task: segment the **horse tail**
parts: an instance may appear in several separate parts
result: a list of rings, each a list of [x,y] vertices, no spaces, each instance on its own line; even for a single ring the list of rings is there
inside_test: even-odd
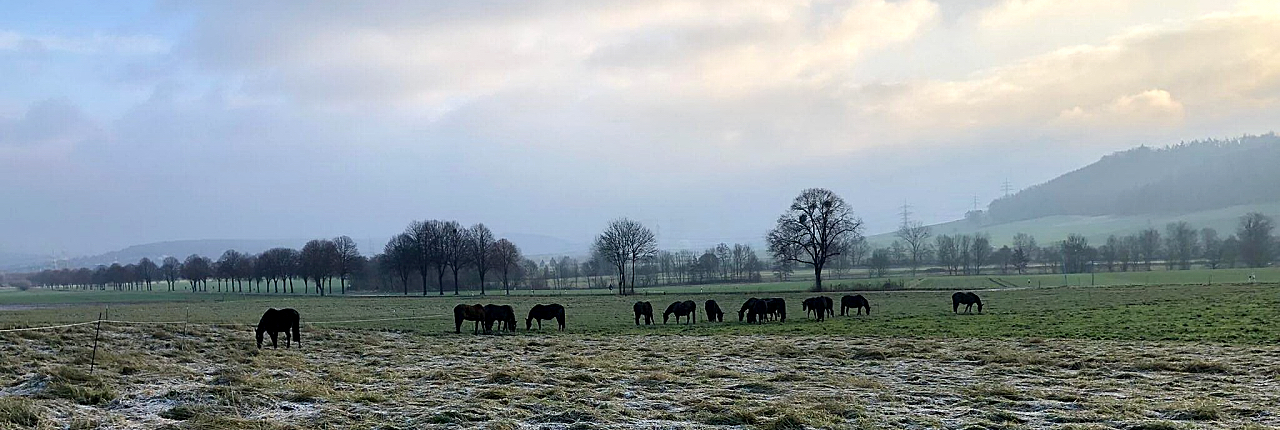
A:
[[[297,343],[299,347],[301,346],[300,339],[300,317],[293,320],[292,327],[293,341]]]

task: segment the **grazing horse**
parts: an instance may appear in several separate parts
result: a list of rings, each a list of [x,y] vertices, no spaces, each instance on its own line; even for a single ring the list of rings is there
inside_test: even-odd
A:
[[[769,298],[762,300],[768,305],[768,314],[769,314],[779,319],[779,321],[785,322],[786,318],[786,307],[785,300],[781,298]]]
[[[668,322],[668,318],[673,314],[675,315],[677,324],[681,317],[687,317],[686,321],[687,325],[696,322],[696,303],[690,300],[679,302],[675,302],[667,307],[663,314],[663,320],[665,325]]]
[[[957,292],[952,295],[953,303],[953,313],[958,313],[958,309],[961,304],[966,305],[966,313],[972,313],[973,304],[976,304],[978,308],[978,313],[982,312],[983,305],[981,299],[975,294],[971,292]]]
[[[492,332],[494,321],[499,323],[498,330],[516,331],[515,322],[514,309],[508,305],[496,305],[490,304],[484,306],[484,323],[485,333]]]
[[[756,302],[760,302],[760,299],[752,297],[750,298],[743,304],[738,312],[738,319],[741,323],[744,319],[744,314],[746,316]],[[752,319],[747,322],[754,322],[754,320]]]
[[[546,305],[536,304],[531,309],[526,320],[526,330],[531,329],[533,320],[537,320],[540,331],[541,329],[541,321],[553,319],[557,320],[559,330],[565,330],[565,308],[559,304],[552,304]]]
[[[644,324],[648,325],[652,324],[654,319],[653,314],[653,308],[651,303],[647,301],[636,302],[633,306],[633,310],[635,315],[635,321],[636,325],[640,325],[640,321],[642,316],[644,317]]]
[[[713,322],[723,322],[724,313],[718,305],[718,303],[714,300],[707,300],[704,304],[704,308],[706,312],[708,321]]]
[[[802,301],[802,308],[806,313],[807,318],[811,312],[816,313],[817,319],[820,321],[824,320],[827,313],[827,297],[813,297]]]
[[[278,310],[270,307],[262,316],[256,330],[257,347],[261,350],[264,338],[264,332],[270,335],[272,347],[277,348],[277,337],[279,332],[285,332],[286,348],[290,347],[291,340],[300,344],[300,332],[299,328],[300,320],[300,315],[296,310],[289,308]]]
[[[756,298],[749,298],[744,304],[742,308],[739,312],[739,319],[741,322],[744,311],[746,315],[746,322],[751,323],[763,323],[769,313],[767,301]]]
[[[823,296],[825,306],[828,316],[834,317],[834,303],[832,298]]]
[[[842,297],[841,304],[841,311],[840,315],[846,315],[849,308],[856,308],[858,311],[858,315],[862,315],[864,307],[868,316],[870,313],[870,306],[868,301],[861,295],[846,295]]]
[[[484,306],[478,304],[472,305],[460,304],[454,307],[455,333],[460,333],[460,328],[463,321],[475,321],[475,326],[472,333],[478,333],[480,324],[485,321],[486,312]]]

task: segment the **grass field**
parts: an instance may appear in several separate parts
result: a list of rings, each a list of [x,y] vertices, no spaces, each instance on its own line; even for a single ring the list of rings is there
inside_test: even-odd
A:
[[[93,342],[93,326],[0,333],[0,428],[887,428],[1273,428],[1280,425],[1280,347],[1280,284],[1218,284],[1028,288],[983,291],[984,314],[953,315],[947,290],[867,291],[873,314],[813,321],[800,312],[800,301],[814,293],[774,291],[790,303],[787,323],[739,324],[734,311],[749,294],[722,292],[653,294],[629,297],[603,295],[452,297],[320,297],[58,291],[0,291],[0,328],[92,321],[109,307],[111,320],[185,321],[190,324],[103,324],[93,375],[87,373]],[[497,335],[454,334],[450,308],[460,302],[513,304],[521,317],[532,304],[554,301],[568,307],[568,331],[545,329]],[[666,324],[636,327],[629,306],[636,300],[651,300],[659,312],[671,301],[716,299],[729,313],[724,323]],[[297,308],[304,320],[302,349],[255,350],[251,326],[268,306]],[[407,316],[421,319],[333,324],[324,321]]]

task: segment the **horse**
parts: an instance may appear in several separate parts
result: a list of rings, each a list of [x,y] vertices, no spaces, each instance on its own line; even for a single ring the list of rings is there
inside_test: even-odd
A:
[[[744,314],[748,314],[748,311],[750,311],[755,303],[760,301],[760,299],[752,297],[750,298],[743,304],[738,312],[738,319],[741,323],[744,319]],[[754,322],[753,320],[749,319],[748,322]]]
[[[483,306],[484,314],[484,322],[485,332],[488,333],[492,331],[494,322],[499,322],[498,330],[516,331],[515,322],[514,309],[508,305],[496,305],[491,304]]]
[[[952,295],[953,305],[953,313],[958,313],[958,307],[962,304],[966,305],[966,313],[972,313],[973,304],[976,304],[978,308],[978,313],[982,312],[983,305],[981,299],[975,294],[971,292],[956,292]]]
[[[802,308],[806,313],[806,317],[808,317],[810,312],[816,313],[817,319],[820,321],[824,320],[827,313],[827,297],[813,297],[802,301]]]
[[[256,328],[257,347],[261,350],[264,338],[264,333],[269,333],[271,340],[272,347],[277,349],[277,337],[279,332],[285,332],[286,348],[290,348],[291,340],[300,344],[300,314],[295,310],[290,308],[280,309],[269,308],[262,316]]]
[[[559,304],[552,304],[546,305],[536,304],[531,309],[526,320],[526,330],[531,329],[532,323],[536,318],[541,331],[541,321],[544,320],[556,319],[558,323],[558,330],[565,330],[565,308]]]
[[[780,321],[785,322],[786,318],[786,307],[785,300],[781,298],[770,298],[762,300],[768,305],[768,314],[778,318]]]
[[[654,319],[653,314],[653,308],[651,303],[647,301],[636,302],[633,306],[633,310],[635,315],[635,321],[636,325],[640,325],[640,320],[643,315],[646,326],[652,324]]]
[[[460,328],[463,321],[475,321],[475,326],[472,333],[478,333],[480,324],[485,321],[485,308],[479,304],[472,305],[460,304],[454,307],[455,333],[460,333]]]
[[[828,316],[834,317],[834,303],[832,298],[823,296],[825,306]]]
[[[675,302],[667,307],[663,314],[663,318],[664,324],[666,324],[670,315],[674,314],[678,324],[681,317],[687,317],[687,323],[690,324],[696,322],[696,303],[690,300],[685,300],[687,301]]]
[[[743,304],[742,308],[739,312],[739,321],[742,321],[742,317],[745,312],[746,315],[746,323],[763,323],[769,313],[767,301],[756,298],[750,298]]]
[[[870,306],[868,301],[861,295],[846,295],[842,297],[841,304],[841,311],[840,315],[845,316],[849,308],[856,308],[858,311],[858,315],[862,315],[864,307],[868,316],[870,313]]]
[[[718,303],[714,300],[707,300],[704,304],[704,308],[706,312],[708,321],[713,322],[723,322],[724,313],[718,305]]]

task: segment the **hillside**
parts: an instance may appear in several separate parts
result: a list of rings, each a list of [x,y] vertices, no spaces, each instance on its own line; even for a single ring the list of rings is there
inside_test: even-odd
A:
[[[1247,136],[1236,139],[1195,141],[1161,148],[1141,147],[1109,155],[1090,165],[992,202],[987,213],[990,223],[1005,223],[1054,216],[1129,216],[1147,214],[1189,213],[1242,205],[1280,202],[1280,145],[1280,137],[1273,133],[1260,136]]]

